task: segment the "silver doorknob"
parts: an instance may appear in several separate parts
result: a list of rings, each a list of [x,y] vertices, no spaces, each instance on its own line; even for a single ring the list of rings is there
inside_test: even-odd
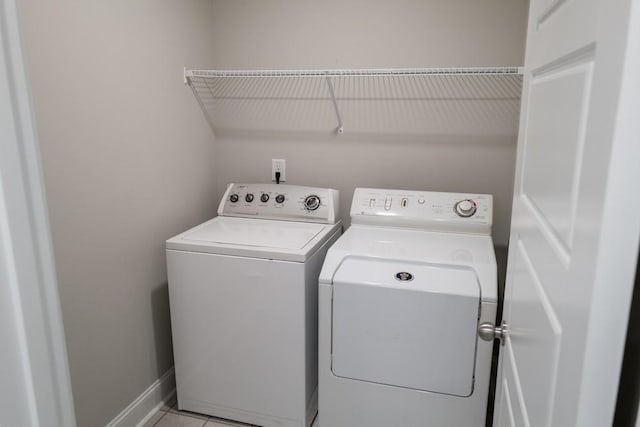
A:
[[[486,322],[479,325],[478,330],[478,336],[482,339],[486,341],[492,341],[496,339],[500,340],[502,345],[504,345],[506,336],[508,332],[508,328],[506,322],[503,320],[500,326],[494,326],[491,322]]]

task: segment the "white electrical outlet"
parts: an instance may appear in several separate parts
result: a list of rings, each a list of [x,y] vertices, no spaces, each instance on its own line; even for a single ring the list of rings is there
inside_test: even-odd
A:
[[[286,181],[286,160],[284,159],[272,159],[272,167],[271,180],[276,183],[276,172],[280,172],[280,182],[282,182]]]

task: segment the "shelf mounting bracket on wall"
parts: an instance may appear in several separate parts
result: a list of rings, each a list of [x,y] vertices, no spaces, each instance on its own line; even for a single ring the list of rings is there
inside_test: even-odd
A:
[[[326,80],[329,92],[334,108],[338,123],[336,130],[337,134],[343,134],[344,131],[343,122],[338,105],[336,100],[333,83],[330,77],[327,72]]]

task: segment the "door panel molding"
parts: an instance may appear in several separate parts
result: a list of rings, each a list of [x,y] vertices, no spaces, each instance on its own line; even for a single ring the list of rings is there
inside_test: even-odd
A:
[[[547,74],[563,70],[561,69],[570,68],[584,62],[593,62],[596,54],[596,43],[590,43],[585,46],[579,48],[553,60],[552,61],[539,66],[531,70],[530,73],[532,78],[537,77],[541,77]]]
[[[509,399],[514,417],[515,425],[520,426],[528,427],[531,425],[529,419],[527,408],[523,394],[517,365],[516,364],[512,346],[512,339],[508,334],[505,340],[505,344],[501,350],[506,361],[505,366],[507,373],[504,377],[508,389],[513,391],[513,393]]]
[[[525,241],[519,240],[516,244],[513,263],[513,290],[510,301],[511,311],[509,323],[512,351],[515,357],[513,362],[518,368],[520,383],[523,394],[527,399],[531,425],[545,425],[550,422],[553,409],[563,330],[561,323],[548,297],[527,251]]]
[[[553,227],[549,224],[544,215],[530,198],[525,194],[521,194],[519,198],[523,209],[526,210],[529,215],[536,224],[540,233],[544,238],[549,247],[557,256],[565,270],[570,269],[571,258],[571,254],[568,249],[563,243],[560,236],[557,235]]]
[[[511,394],[509,390],[508,381],[504,378],[502,384],[502,388],[503,392],[502,397],[502,410],[499,415],[498,424],[499,426],[503,426],[507,425],[511,427],[516,427],[513,410],[511,402]]]
[[[527,135],[524,141],[524,162],[521,173],[522,179],[521,192],[527,195],[529,200],[544,220],[545,225],[551,228],[560,241],[559,244],[565,248],[564,252],[570,254],[573,244],[580,178],[591,94],[590,90],[593,73],[593,62],[583,62],[583,58],[576,64],[566,64],[563,68],[531,78],[528,102],[529,119],[526,130]],[[536,141],[535,146],[528,143],[529,139]]]
[[[543,10],[543,12],[539,14],[536,22],[538,29],[542,25],[558,11],[563,5],[567,3],[567,0],[555,0]]]

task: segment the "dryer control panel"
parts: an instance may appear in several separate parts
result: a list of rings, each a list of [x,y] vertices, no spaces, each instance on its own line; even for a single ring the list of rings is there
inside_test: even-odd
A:
[[[334,189],[278,184],[241,184],[233,183],[228,185],[218,209],[218,215],[225,216],[246,217],[267,219],[324,223],[333,224],[338,221],[339,191]]]
[[[483,234],[490,234],[492,223],[492,195],[482,194],[451,193],[407,190],[395,190],[364,188],[356,188],[353,197],[350,216],[353,224],[365,224],[417,228],[435,231],[464,232]]]

